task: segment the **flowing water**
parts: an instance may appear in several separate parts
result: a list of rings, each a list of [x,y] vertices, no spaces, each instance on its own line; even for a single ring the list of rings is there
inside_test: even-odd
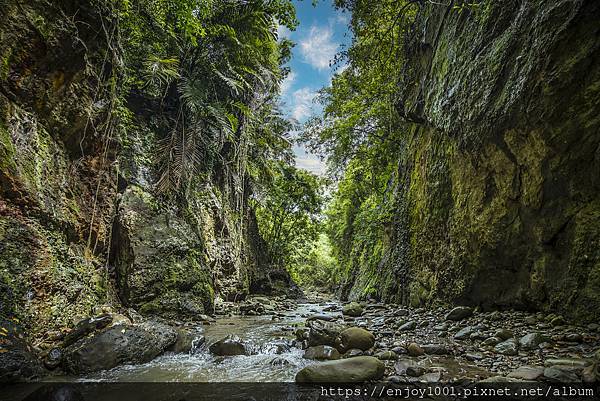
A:
[[[293,340],[295,327],[304,323],[306,314],[328,314],[322,309],[332,304],[299,304],[295,310],[284,312],[276,321],[269,315],[220,317],[212,324],[203,326],[202,330],[206,340],[204,344],[189,354],[165,354],[148,363],[139,365],[126,365],[75,379],[79,381],[140,382],[278,382],[293,381],[296,373],[305,366],[315,362],[302,358],[303,351],[295,347],[290,347],[281,351],[281,344]],[[252,355],[222,357],[211,355],[208,349],[209,345],[227,336],[234,335],[240,337],[246,344]],[[328,313],[334,315],[339,313]]]

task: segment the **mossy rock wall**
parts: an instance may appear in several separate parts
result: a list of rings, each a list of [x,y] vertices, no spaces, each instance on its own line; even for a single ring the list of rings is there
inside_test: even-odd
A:
[[[479,305],[486,308],[512,307],[558,311],[571,318],[589,320],[600,318],[600,119],[600,26],[600,3],[591,1],[549,1],[535,2],[484,1],[461,9],[428,4],[420,10],[408,48],[409,60],[400,91],[398,109],[409,124],[406,129],[405,152],[399,156],[392,241],[376,272],[378,293],[384,298],[420,306],[437,302]]]

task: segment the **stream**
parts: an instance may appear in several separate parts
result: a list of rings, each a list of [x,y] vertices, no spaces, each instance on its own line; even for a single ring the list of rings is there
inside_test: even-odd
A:
[[[324,308],[334,303],[305,303],[297,305],[296,309],[280,313],[276,321],[271,315],[251,316],[232,316],[218,317],[216,322],[202,326],[202,333],[205,337],[205,343],[188,354],[178,354],[168,353],[157,358],[148,363],[139,365],[123,365],[107,371],[103,371],[82,377],[61,379],[89,382],[253,382],[293,382],[295,374],[304,367],[315,362],[302,358],[304,351],[298,348],[286,346],[295,338],[293,328],[304,323],[306,315],[317,313],[321,314],[342,315],[338,312],[323,312]],[[239,336],[246,344],[251,355],[221,357],[212,355],[207,346],[229,335]]]

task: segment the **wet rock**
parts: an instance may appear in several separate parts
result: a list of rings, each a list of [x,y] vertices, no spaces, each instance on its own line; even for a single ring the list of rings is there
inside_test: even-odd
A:
[[[279,357],[277,357],[273,359],[268,363],[272,366],[285,366],[290,365],[290,363],[287,359]]]
[[[473,309],[469,307],[462,306],[458,306],[453,309],[445,316],[445,320],[458,321],[462,320],[469,317],[473,314]]]
[[[414,343],[410,343],[407,348],[407,351],[409,355],[413,357],[417,357],[425,354],[425,352],[418,344]]]
[[[54,370],[55,369],[62,363],[63,355],[62,349],[58,348],[52,348],[45,357],[43,362],[45,367],[50,370]]]
[[[74,343],[80,339],[97,330],[100,330],[109,325],[113,320],[112,316],[108,314],[103,315],[84,319],[78,322],[75,326],[65,337],[63,341],[63,347],[66,347]]]
[[[537,348],[542,343],[548,340],[547,336],[537,332],[533,332],[535,333],[530,333],[520,338],[519,341],[520,347],[525,350],[532,350]]]
[[[582,367],[590,366],[591,362],[587,360],[578,358],[550,358],[545,361],[544,365],[548,367],[551,366],[560,365],[565,366]]]
[[[456,333],[453,338],[457,340],[464,340],[469,339],[471,335],[473,332],[473,328],[469,326],[463,328]]]
[[[335,317],[330,315],[316,314],[317,315],[312,315],[307,318],[307,320],[316,320],[331,321],[335,320]]]
[[[381,351],[373,355],[377,358],[381,360],[396,360],[398,359],[398,355],[395,352],[391,351]]]
[[[0,319],[0,383],[19,381],[23,381],[39,377],[42,373],[43,369],[38,359],[35,355],[33,351],[24,340],[25,336],[20,326],[12,320]]]
[[[507,356],[513,356],[518,354],[518,347],[517,343],[515,339],[509,339],[498,344],[494,347],[494,351],[497,353]]]
[[[93,336],[81,339],[63,350],[64,354],[64,366],[68,372],[76,374],[92,372],[111,368],[124,363],[143,363],[148,362],[168,349],[177,340],[177,334],[175,329],[157,321],[150,321],[131,326],[123,325],[114,326]]]
[[[407,316],[409,315],[409,311],[406,309],[396,309],[393,315],[397,317]]]
[[[417,377],[422,376],[426,372],[424,368],[419,366],[408,366],[406,370],[406,375],[413,377]]]
[[[355,302],[351,302],[343,307],[342,311],[343,315],[344,315],[352,317],[360,317],[363,313],[363,309],[359,304]]]
[[[329,361],[306,367],[301,370],[296,374],[295,381],[301,383],[355,383],[381,379],[385,371],[385,366],[381,361],[376,358],[368,356],[359,356],[353,358]]]
[[[334,322],[328,322],[320,320],[314,320],[306,322],[309,328],[308,339],[308,346],[324,345],[335,346],[337,345],[339,335],[345,328],[345,326]]]
[[[294,333],[295,335],[297,340],[301,341],[306,340],[308,340],[309,336],[309,329],[305,328],[297,328]]]
[[[333,348],[334,347],[323,345],[318,346],[310,347],[304,353],[303,357],[307,359],[318,360],[335,360],[340,359],[340,354],[337,349]]]
[[[446,355],[451,353],[449,349],[446,346],[438,344],[425,344],[427,345],[422,345],[421,347],[425,353],[425,354],[432,355]]]
[[[581,334],[577,333],[570,333],[565,336],[565,340],[571,342],[576,342],[578,343],[583,342],[583,337]]]
[[[499,329],[494,333],[494,337],[496,337],[503,341],[507,340],[513,337],[514,335],[512,331],[507,329]]]
[[[362,356],[366,354],[361,350],[359,349],[351,349],[344,353],[344,358],[350,358],[358,356]]]
[[[195,347],[202,345],[205,341],[205,337],[185,328],[177,328],[177,338],[175,342],[168,350],[177,353],[189,353]]]
[[[266,351],[268,353],[278,354],[282,354],[290,351],[291,349],[290,345],[287,341],[283,340],[279,340],[281,341],[270,342],[272,343],[267,344]]]
[[[470,361],[478,361],[483,359],[483,355],[480,353],[467,353],[464,355],[465,359],[466,359]]]
[[[352,327],[342,331],[340,334],[340,342],[338,348],[343,352],[350,349],[354,348],[359,349],[365,351],[373,347],[375,343],[375,339],[374,335],[370,332],[364,329],[356,327]]]
[[[494,346],[501,342],[502,341],[500,338],[494,337],[490,337],[482,341],[481,345],[484,346]]]
[[[410,321],[401,325],[398,329],[400,331],[410,331],[415,329],[417,325],[415,321]]]
[[[221,356],[226,356],[247,355],[247,350],[245,345],[242,340],[235,336],[229,336],[220,340],[213,344],[209,347],[209,351],[214,355]]]
[[[506,376],[512,378],[530,381],[534,381],[540,379],[544,374],[544,368],[540,367],[525,366],[521,366]]]
[[[543,374],[544,378],[550,381],[554,382],[573,383],[581,381],[578,376],[574,373],[564,369],[554,366],[545,368]]]

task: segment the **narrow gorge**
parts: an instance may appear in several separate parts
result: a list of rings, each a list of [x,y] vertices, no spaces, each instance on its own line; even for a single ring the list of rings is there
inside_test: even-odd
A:
[[[345,0],[328,1],[162,0],[0,0],[0,68],[0,383],[88,382],[333,382],[440,383],[525,380],[546,383],[598,383],[600,374],[600,3],[592,0],[497,1]],[[304,28],[312,17],[347,38],[327,62],[316,62],[310,75],[300,77],[312,60],[305,39],[319,27]],[[312,106],[292,104],[305,92],[288,88],[297,79],[326,83],[308,97]],[[328,166],[315,174],[302,166],[302,153],[320,156]],[[316,38],[316,55],[328,50]]]

